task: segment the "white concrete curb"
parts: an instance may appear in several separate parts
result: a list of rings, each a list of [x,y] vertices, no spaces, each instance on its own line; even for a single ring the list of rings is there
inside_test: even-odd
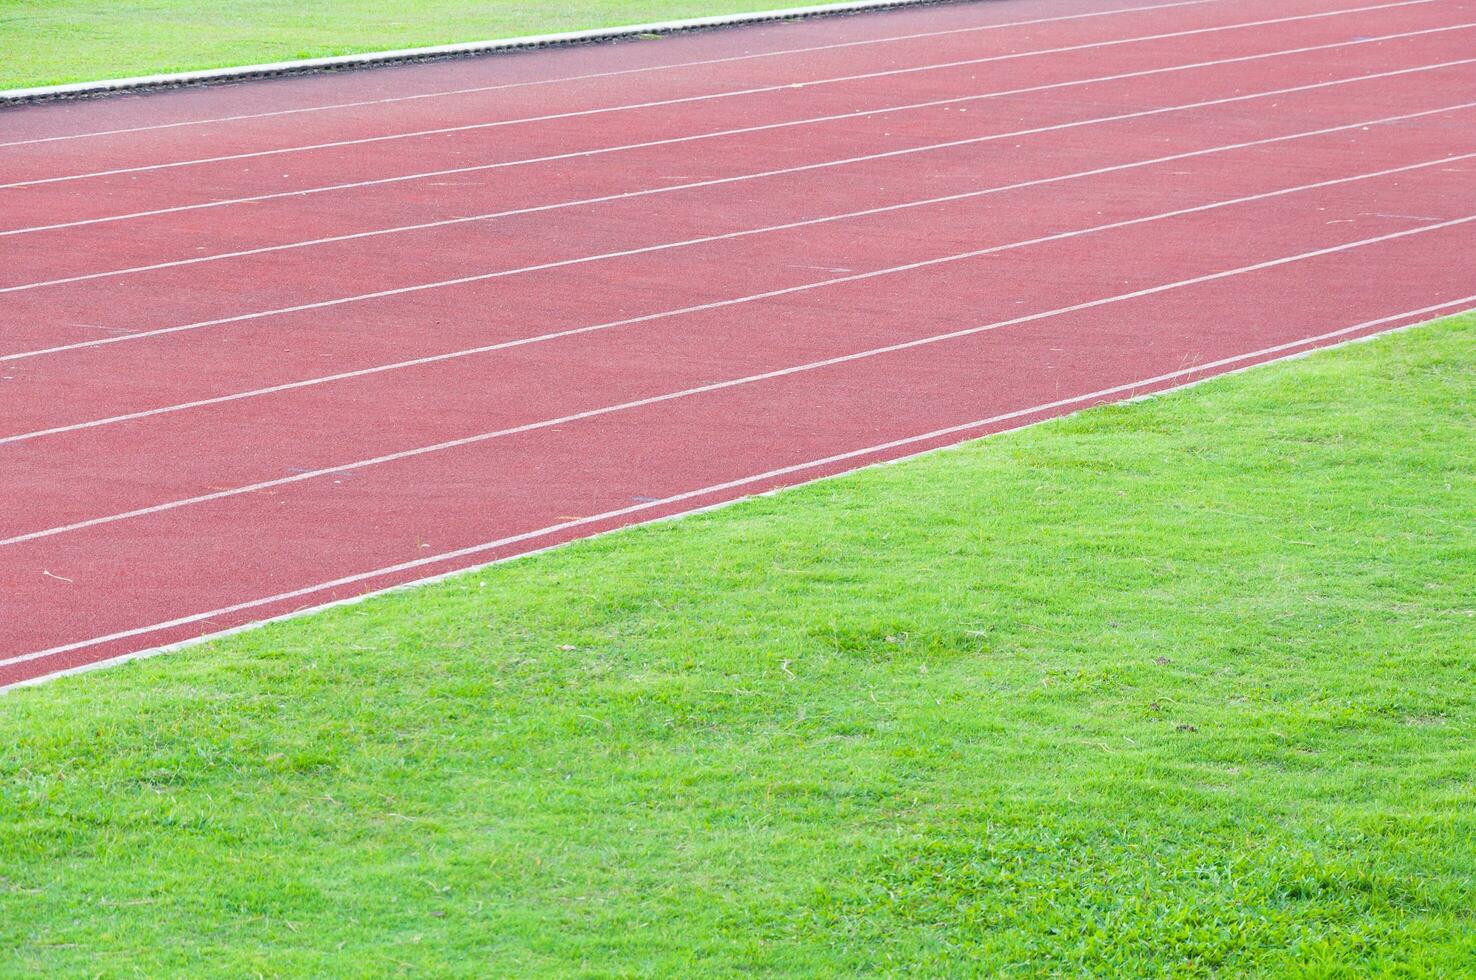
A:
[[[662,35],[742,25],[846,14],[865,11],[955,2],[961,0],[851,0],[847,2],[578,31],[299,60],[18,89],[0,90],[0,106],[90,97],[132,91],[167,88],[346,69],[602,42],[644,35]]]

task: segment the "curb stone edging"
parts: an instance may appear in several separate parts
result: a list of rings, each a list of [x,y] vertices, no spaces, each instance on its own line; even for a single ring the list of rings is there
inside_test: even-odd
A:
[[[576,31],[297,60],[45,86],[0,90],[0,107],[83,99],[296,75],[502,54],[540,49],[628,40],[643,36],[663,36],[748,25],[835,16],[917,6],[967,2],[971,0],[852,0],[846,2]]]

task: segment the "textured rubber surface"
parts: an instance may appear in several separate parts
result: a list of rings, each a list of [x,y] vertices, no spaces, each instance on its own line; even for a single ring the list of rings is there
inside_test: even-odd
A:
[[[1376,333],[1475,305],[1476,0],[1210,2],[1133,10],[1092,0],[1000,0],[672,37],[661,44],[566,48],[523,58],[454,61],[7,111],[0,123],[0,685],[84,667],[653,518],[663,517]]]

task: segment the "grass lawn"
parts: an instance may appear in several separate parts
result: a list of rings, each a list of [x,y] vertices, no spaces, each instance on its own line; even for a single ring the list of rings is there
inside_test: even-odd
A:
[[[479,40],[818,4],[827,0],[546,0],[531,3],[506,0],[395,0],[379,3],[351,0],[234,0],[228,3],[208,0],[0,0],[0,89]]]
[[[1476,961],[1476,481],[1471,466],[1476,315],[1245,374],[1147,402],[1117,406],[668,524],[649,526],[186,651],[0,696],[0,972],[61,974],[554,974],[957,973],[1458,975]]]

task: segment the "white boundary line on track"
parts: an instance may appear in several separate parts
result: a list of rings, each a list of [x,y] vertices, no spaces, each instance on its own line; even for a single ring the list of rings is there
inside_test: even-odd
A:
[[[83,274],[0,287],[0,294],[24,291],[336,243],[599,204],[760,179],[1003,140],[1080,127],[1143,118],[1159,114],[1192,110],[1220,104],[1251,100],[1378,77],[1386,77],[1389,73],[1346,80],[1335,80],[1304,87],[1246,94],[1226,99],[1168,107],[943,142],[752,173],[526,207],[350,233]],[[1367,121],[1368,125],[1469,108],[1476,103],[1465,103],[1437,109]],[[1352,124],[1286,137],[1279,137],[1226,147],[1230,149],[1303,136],[1334,132],[1358,125]],[[1396,74],[1432,69],[1401,69]],[[1158,159],[1162,160],[1182,158],[1178,155]],[[1451,62],[1436,67],[1452,67]],[[1461,63],[1476,63],[1475,58]]]
[[[803,373],[1083,311],[1329,255],[1476,222],[1476,213],[1467,216],[1336,245],[1062,307],[768,371],[591,409],[552,419],[546,419],[281,477],[35,531],[0,539],[0,548],[109,524],[258,492],[269,489],[483,443],[500,438]],[[1041,242],[1073,237],[1089,232],[1081,231],[1049,236],[1036,241]],[[1022,245],[1018,244],[981,250],[970,255],[984,255]],[[913,263],[913,268],[935,264],[941,260]],[[1209,209],[1204,207],[1178,212],[1187,213]],[[1118,224],[1142,223],[1144,218]]]
[[[378,299],[499,278],[550,267],[546,264],[514,270],[504,270],[425,283],[281,308],[206,320],[151,330],[144,330],[49,347],[0,355],[1,363],[146,339],[153,337],[264,318],[338,306],[349,303]],[[1433,70],[1476,62],[1475,58],[1459,62],[1446,63],[1316,83],[1310,85],[1230,97],[1206,102],[1144,111],[1123,117],[1109,117],[999,135],[999,139],[1129,118],[1135,118],[1173,111],[1201,108],[1399,75]],[[524,211],[551,210],[555,205],[546,205]]]
[[[727,91],[523,117],[292,146],[49,177],[0,184],[0,191],[82,180],[313,151],[386,142],[433,135],[457,133],[647,109],[796,90],[968,66],[1000,60],[998,56],[884,70],[789,83],[781,83]],[[1425,36],[1476,27],[1476,21],[1344,41],[1190,65],[1122,74],[1115,78],[1129,78],[1209,66]],[[1070,85],[1079,85],[1108,79],[1071,80]],[[1394,6],[1426,0],[1399,0]],[[1368,7],[1337,13],[1360,12]],[[1043,90],[1051,86],[1020,91]],[[1264,21],[1269,25],[1280,21]]]
[[[553,47],[569,46],[634,37],[644,34],[673,34],[718,28],[937,4],[948,0],[852,0],[848,2],[595,29],[305,59],[17,89],[0,90],[0,104],[20,104],[100,95],[141,89],[166,88],[345,69]]]
[[[0,446],[220,404],[472,356],[766,299],[890,273],[894,269],[888,268],[719,301],[618,320],[564,329],[500,342],[285,383],[277,385],[0,437]],[[1476,102],[1371,120],[1364,120],[1329,128],[1204,149],[918,201],[914,201],[657,246],[642,251],[698,244],[971,198],[1166,163],[1218,153],[1302,139],[1476,107]],[[1383,176],[1476,157],[1476,153],[1449,157],[1272,192],[1276,195]],[[1129,223],[1162,218],[1164,214],[1145,219],[1132,219]],[[1241,198],[1209,206],[1241,203]],[[602,258],[595,256],[574,262]],[[897,268],[905,272],[911,265]]]
[[[1228,63],[1302,53],[1305,48],[1259,55],[1177,66],[1124,75],[1103,76],[1012,90],[1005,90],[814,117],[562,153],[261,194],[2,230],[0,238],[250,203],[377,186],[431,178],[511,168],[727,137],[1020,95],[1082,85],[1215,66]],[[1249,100],[1472,64],[1476,59],[1457,60],[1367,74],[1279,89],[1085,120],[892,151],[892,155],[1038,133]],[[476,220],[552,209],[552,204],[543,206],[470,216],[461,220]],[[667,191],[710,185],[714,180],[665,187]],[[620,198],[615,195],[566,203],[570,206]],[[794,171],[792,167],[755,176]],[[879,155],[851,159],[872,159]],[[429,226],[424,223],[406,229]],[[625,197],[643,192],[628,192]]]
[[[686,62],[647,66],[570,76],[529,80],[356,101],[130,127],[0,142],[0,148],[237,121],[369,106],[607,78],[627,75],[705,66],[928,38],[1044,24],[1122,14],[1218,3],[1224,0],[1178,0],[1174,2],[1045,18],[908,34]],[[623,29],[637,33],[652,33],[638,28]],[[7,93],[0,90],[0,105],[4,104]],[[937,0],[926,0],[927,5],[943,5]],[[946,0],[950,3],[961,3],[965,0]]]
[[[236,613],[502,548],[595,523],[609,521],[821,467],[941,439],[1043,413],[1211,371],[1204,376],[1122,401],[1135,401],[1165,395],[1243,371],[1423,326],[1473,307],[1475,294],[1406,312],[1395,314],[1312,336],[1108,388],[785,467],[472,546],[180,618],[0,660],[0,668],[201,622]],[[414,589],[562,547],[647,524],[686,517],[868,469],[956,448],[957,442],[832,474],[706,505],[632,525],[623,525],[592,535],[303,608],[254,622],[147,650],[137,651],[2,686],[1,692],[171,652],[341,606],[357,604],[381,595]],[[1431,317],[1362,336],[1347,337],[1413,317]],[[1052,416],[985,434],[990,437],[1062,417]],[[1223,372],[1215,370],[1245,361],[1255,361]]]

